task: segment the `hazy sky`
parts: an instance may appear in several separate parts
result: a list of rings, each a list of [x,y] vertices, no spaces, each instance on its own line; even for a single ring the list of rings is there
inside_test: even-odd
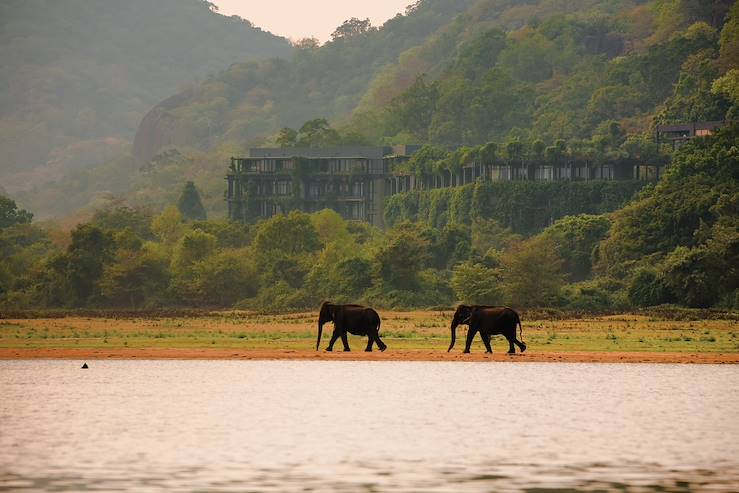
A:
[[[316,37],[322,42],[330,39],[330,34],[344,21],[352,17],[363,19],[370,18],[373,25],[380,25],[400,12],[404,12],[407,5],[414,3],[413,0],[210,0],[219,7],[221,13],[227,15],[235,14],[249,20],[263,29],[295,40],[306,37]]]

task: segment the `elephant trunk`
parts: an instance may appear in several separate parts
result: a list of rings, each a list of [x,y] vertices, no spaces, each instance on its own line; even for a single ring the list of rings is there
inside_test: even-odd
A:
[[[318,325],[318,333],[317,337],[316,350],[320,349],[319,348],[322,334],[322,329],[323,323],[319,322]]]
[[[456,320],[452,322],[451,327],[451,342],[448,350],[449,353],[455,344],[456,338],[456,328],[458,324]]]

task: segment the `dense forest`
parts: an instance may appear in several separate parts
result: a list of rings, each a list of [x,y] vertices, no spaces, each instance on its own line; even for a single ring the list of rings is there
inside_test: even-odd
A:
[[[732,1],[657,0],[647,1],[589,0],[575,4],[557,1],[470,0],[457,2],[426,0],[417,2],[379,28],[353,18],[337,29],[332,40],[321,46],[309,39],[298,42],[290,59],[271,59],[234,65],[165,100],[150,111],[137,130],[134,154],[122,153],[96,166],[75,170],[56,183],[12,196],[42,217],[98,207],[124,198],[131,205],[152,205],[160,209],[176,200],[176,191],[188,180],[196,182],[210,215],[225,215],[222,184],[225,163],[230,156],[242,154],[252,145],[279,145],[283,136],[297,133],[304,123],[325,118],[333,129],[314,144],[374,144],[421,143],[475,146],[494,141],[502,151],[514,140],[533,151],[538,140],[546,149],[565,139],[573,148],[596,153],[606,144],[619,153],[629,151],[612,140],[629,137],[629,144],[652,140],[654,124],[666,122],[735,118],[737,13]]]
[[[133,151],[119,153],[97,166],[77,168],[58,181],[0,200],[0,306],[6,309],[40,308],[203,306],[277,310],[312,308],[323,299],[359,301],[390,308],[449,306],[459,301],[583,311],[608,311],[663,304],[701,307],[739,308],[738,158],[739,70],[739,3],[722,0],[587,0],[573,4],[554,0],[420,0],[380,28],[355,18],[344,23],[323,47],[308,39],[298,42],[291,58],[237,63],[153,107],[139,126]],[[592,167],[609,161],[670,165],[655,182],[475,182],[459,187],[416,191],[392,196],[385,206],[386,231],[344,220],[331,210],[308,214],[296,211],[251,225],[225,222],[223,183],[228,157],[244,152],[251,145],[310,145],[424,143],[422,150],[396,170],[430,181],[477,159],[487,162],[583,162]],[[718,119],[727,122],[720,134],[694,140],[674,150],[653,142],[655,124]],[[32,222],[33,212],[46,217],[51,210],[61,214],[79,211],[71,231],[54,222]]]
[[[636,198],[614,213],[569,215],[531,236],[519,234],[474,207],[481,199],[464,200],[466,194],[475,195],[484,184],[474,184],[457,205],[449,204],[446,222],[399,220],[385,232],[363,223],[347,222],[331,209],[309,215],[296,211],[252,225],[207,219],[197,190],[191,182],[184,187],[177,204],[159,213],[144,208],[114,207],[98,210],[93,218],[67,234],[48,225],[31,224],[31,215],[6,198],[0,201],[0,307],[7,309],[69,307],[157,308],[164,306],[236,307],[270,311],[313,308],[323,299],[364,302],[387,308],[447,307],[458,301],[585,311],[608,311],[671,303],[694,307],[739,308],[739,148],[739,126],[733,125],[713,137],[696,139],[675,152],[674,162],[660,182],[641,191]],[[457,208],[467,208],[467,214],[451,213]]]
[[[141,118],[154,104],[215,71],[221,70],[233,63],[278,56],[288,57],[293,49],[287,40],[262,31],[241,19],[217,14],[210,3],[199,0],[128,0],[124,2],[112,0],[7,0],[0,3],[0,57],[3,66],[0,77],[0,180],[8,192],[28,188],[29,184],[44,184],[127,154]]]

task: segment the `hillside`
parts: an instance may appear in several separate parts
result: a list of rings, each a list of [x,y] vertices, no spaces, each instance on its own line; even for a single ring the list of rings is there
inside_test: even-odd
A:
[[[268,137],[284,126],[295,128],[311,118],[324,117],[340,125],[352,122],[346,130],[372,141],[478,144],[507,137],[514,128],[518,137],[589,138],[612,119],[629,131],[645,131],[657,115],[663,120],[722,119],[728,108],[728,100],[710,95],[710,83],[722,73],[718,54],[720,31],[731,2],[585,0],[576,4],[546,0],[531,1],[477,0],[473,2],[455,2],[458,11],[443,10],[440,2],[424,1],[376,31],[360,25],[324,47],[299,49],[293,62],[268,62],[237,65],[208,79],[203,85],[162,103],[145,118],[137,134],[135,156],[145,162],[161,148],[172,145],[208,149],[222,142],[242,142]],[[689,102],[675,85],[680,79],[695,92]],[[423,19],[426,32],[411,29]],[[704,107],[695,111],[696,101]]]
[[[297,129],[308,120],[327,117],[335,129],[332,143],[366,144],[419,143],[478,145],[493,141],[502,152],[514,141],[525,155],[554,145],[568,153],[596,157],[603,154],[640,154],[657,122],[736,119],[736,99],[732,94],[737,63],[736,44],[739,12],[732,1],[652,0],[586,0],[573,4],[554,0],[468,0],[462,1],[422,0],[378,29],[355,19],[339,27],[334,40],[320,47],[310,43],[301,43],[292,59],[257,61],[233,65],[170,97],[151,109],[138,127],[132,154],[115,157],[99,166],[69,173],[58,184],[14,195],[21,205],[43,216],[122,200],[159,209],[173,202],[185,181],[195,181],[210,216],[225,215],[222,179],[226,160],[254,144],[277,143],[282,127]],[[69,197],[64,210],[59,209],[60,198]]]
[[[200,78],[237,62],[278,56],[289,57],[292,48],[287,40],[262,31],[241,18],[218,15],[204,0],[129,0],[125,2],[112,0],[8,0],[0,3],[0,58],[3,68],[0,74],[0,180],[9,192],[105,162],[127,151],[141,118],[154,104]]]
[[[401,54],[421,44],[474,2],[470,0],[450,2],[443,0],[424,0],[409,8],[406,15],[398,15],[379,28],[354,19],[337,28],[333,41],[319,47],[309,42],[299,46],[292,61],[272,60],[234,65],[222,72],[209,77],[202,85],[192,88],[161,103],[148,114],[139,127],[134,145],[134,155],[140,162],[148,161],[160,148],[172,145],[207,149],[221,141],[247,141],[270,135],[285,126],[297,126],[307,120],[318,117],[333,119],[345,118],[356,108],[374,78],[389,64],[397,63]]]

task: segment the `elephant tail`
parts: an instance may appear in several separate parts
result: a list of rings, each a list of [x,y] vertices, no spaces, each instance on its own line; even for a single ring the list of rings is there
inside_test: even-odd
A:
[[[514,310],[515,316],[516,314],[516,319],[519,329],[519,337],[521,341],[522,342],[523,342],[522,329],[522,325],[518,313]]]

